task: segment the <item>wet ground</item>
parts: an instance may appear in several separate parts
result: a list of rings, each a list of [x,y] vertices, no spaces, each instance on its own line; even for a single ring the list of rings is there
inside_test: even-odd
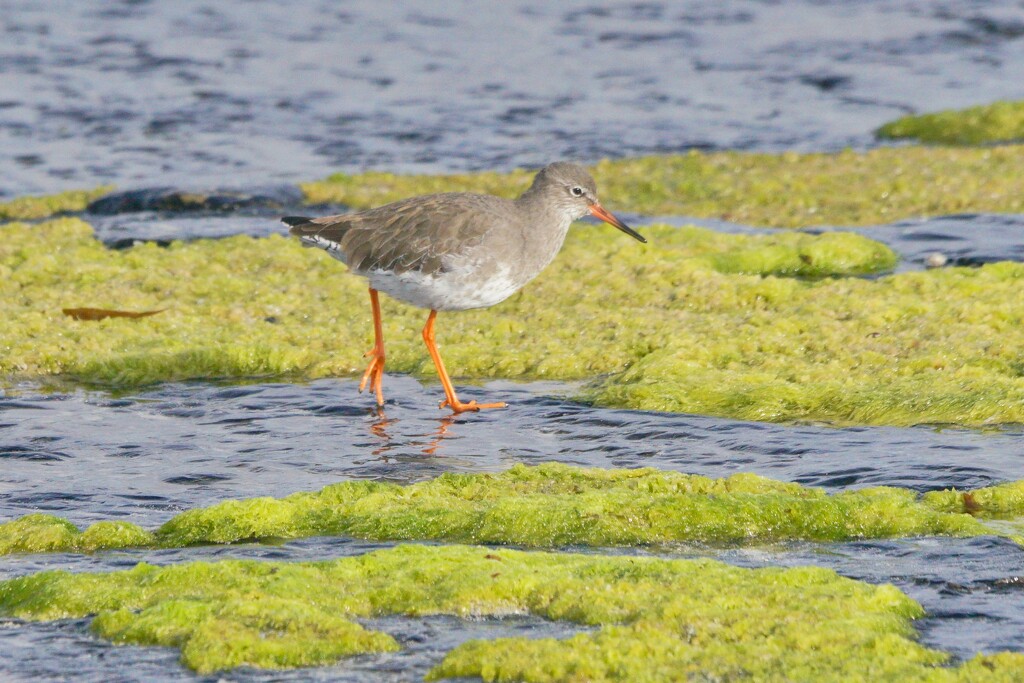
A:
[[[539,165],[563,156],[581,160],[693,149],[819,150],[873,145],[872,130],[898,115],[1019,97],[1024,48],[1024,13],[1017,3],[971,0],[891,3],[886,0],[623,2],[517,0],[481,6],[463,1],[382,3],[373,0],[289,2],[262,0],[239,6],[200,0],[166,3],[142,0],[4,0],[0,17],[0,197],[111,183],[123,188],[155,185],[250,188],[270,183],[309,180],[339,169],[381,168],[423,172]]]
[[[284,232],[274,218],[300,202],[294,184],[340,170],[442,171],[539,165],[556,157],[591,158],[692,149],[815,150],[872,146],[872,129],[899,114],[1020,97],[1019,65],[1024,62],[1024,9],[1005,3],[957,0],[941,3],[835,2],[493,3],[485,13],[464,2],[247,2],[244,12],[208,2],[7,2],[0,5],[0,197],[111,183],[123,189],[149,188],[136,204],[101,203],[85,216],[113,249],[149,240]],[[0,392],[0,521],[33,511],[50,511],[80,524],[121,517],[152,527],[179,511],[233,497],[284,495],[352,477],[413,483],[447,471],[479,472],[553,460],[605,468],[650,466],[716,476],[747,471],[833,490],[876,485],[971,488],[1024,477],[1024,426],[979,431],[931,427],[839,429],[825,425],[774,425],[686,415],[596,409],[571,402],[572,385],[498,383],[465,388],[465,397],[509,400],[509,410],[451,418],[435,408],[441,390],[435,382],[388,375],[386,419],[376,415],[350,379],[308,383],[172,384],[120,394],[24,385]],[[801,544],[750,549],[658,548],[663,555],[715,557],[746,566],[818,564],[870,582],[892,582],[923,603],[930,615],[917,624],[925,643],[963,657],[1006,649],[1024,652],[1024,549],[999,539],[927,539],[829,545]],[[194,680],[170,649],[114,647],[89,636],[85,621],[30,625],[0,620],[0,680]],[[530,618],[465,622],[432,617],[373,622],[402,641],[404,652],[292,673],[239,672],[231,680],[416,680],[454,644],[474,637],[567,635],[573,628]],[[922,268],[933,251],[962,266],[1024,257],[1024,216],[958,215],[864,229],[902,253],[901,270]],[[0,557],[0,579],[52,567],[82,571],[225,557],[316,559],[361,552],[379,545],[315,537],[285,544],[73,555]],[[177,189],[233,188],[197,212],[159,203]],[[637,222],[696,223],[735,233],[751,228],[713,221],[629,217]]]

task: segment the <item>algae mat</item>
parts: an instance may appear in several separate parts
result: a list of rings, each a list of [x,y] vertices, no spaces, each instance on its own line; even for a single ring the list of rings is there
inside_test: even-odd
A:
[[[353,557],[314,563],[228,561],[157,567],[141,564],[130,570],[105,574],[42,573],[0,582],[0,614],[36,621],[93,616],[92,629],[114,643],[179,647],[183,663],[201,674],[244,666],[277,668],[324,665],[355,654],[398,650],[395,639],[357,624],[357,618],[394,614],[412,616],[448,614],[469,618],[529,614],[598,628],[564,640],[515,638],[468,642],[452,650],[427,676],[431,679],[473,675],[489,680],[558,681],[647,681],[751,678],[757,680],[901,680],[906,681],[1011,680],[1024,674],[1024,655],[1005,653],[978,657],[957,668],[942,668],[949,656],[916,643],[910,620],[923,616],[920,606],[891,585],[870,586],[819,568],[743,569],[710,560],[672,560],[537,553],[470,547],[404,546]]]
[[[0,220],[27,220],[44,218],[61,213],[80,212],[85,210],[89,203],[112,191],[113,187],[103,186],[89,190],[74,190],[52,195],[18,197],[9,201],[0,202]]]
[[[947,110],[931,113],[904,116],[880,127],[877,132],[878,137],[892,139],[911,139],[929,143],[964,145],[977,145],[991,143],[1019,142],[1024,139],[1024,101],[1000,101],[959,110]]]
[[[916,146],[833,153],[796,153],[692,152],[684,154],[601,161],[592,167],[603,204],[617,211],[656,215],[679,215],[720,219],[741,224],[787,228],[826,225],[858,226],[886,223],[901,219],[967,212],[1024,212],[1024,145],[987,149],[953,149]],[[340,202],[360,209],[418,194],[445,191],[475,191],[515,197],[529,185],[532,172],[518,171],[506,174],[490,172],[444,176],[407,176],[376,172],[351,175],[339,174],[300,186],[309,202]]]
[[[921,497],[905,488],[877,487],[829,495],[820,490],[743,473],[720,480],[653,469],[607,470],[550,463],[534,467],[518,465],[501,474],[445,474],[427,482],[405,486],[376,482],[354,481],[334,484],[314,493],[297,493],[282,499],[265,498],[231,501],[181,513],[152,533],[126,521],[101,521],[82,531],[58,517],[35,513],[0,525],[0,554],[23,552],[87,552],[116,548],[177,547],[339,534],[369,540],[419,540],[502,544],[550,548],[570,546],[606,547],[680,543],[753,544],[800,540],[825,542],[932,535],[962,536],[1009,535],[1020,543],[1019,520],[1024,514],[1024,481],[966,492],[931,492]]]
[[[875,279],[819,276],[875,271],[892,265],[895,257],[884,245],[851,234],[738,236],[663,226],[645,230],[653,243],[642,249],[607,228],[574,229],[561,257],[529,287],[493,309],[442,316],[440,336],[447,365],[456,376],[475,378],[590,380],[579,397],[597,405],[684,412],[772,421],[808,420],[868,424],[950,423],[971,425],[1024,422],[1024,303],[1019,296],[1024,265],[1013,263],[905,274]],[[293,239],[243,237],[110,251],[94,240],[90,226],[76,219],[61,219],[39,225],[7,224],[0,252],[1,376],[30,379],[53,374],[116,387],[190,378],[276,376],[299,378],[359,375],[371,330],[365,285],[327,255],[302,249]],[[384,312],[389,371],[433,377],[433,368],[419,335],[424,313],[385,299]],[[79,307],[166,311],[143,320],[71,321],[60,310]]]
[[[985,149],[954,149],[917,146],[831,153],[777,153],[713,152],[603,160],[591,167],[605,205],[617,211],[652,215],[679,215],[719,219],[747,225],[790,228],[824,225],[865,226],[905,219],[968,212],[1024,213],[1024,145]],[[419,194],[453,191],[485,192],[509,197],[519,195],[531,182],[533,171],[520,170],[507,173],[485,172],[456,175],[401,175],[373,171],[357,174],[337,174],[300,186],[308,203],[339,203],[363,209]],[[886,125],[878,133],[884,137],[913,137],[929,142],[971,143],[1021,139],[1022,104],[998,103],[970,110],[904,118]],[[112,188],[101,188],[40,197],[24,197],[0,203],[0,219],[38,219],[61,212],[79,211]]]

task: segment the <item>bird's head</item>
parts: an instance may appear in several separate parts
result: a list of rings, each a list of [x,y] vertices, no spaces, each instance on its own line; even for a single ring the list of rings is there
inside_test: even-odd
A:
[[[646,243],[645,238],[601,206],[598,200],[596,184],[593,178],[585,168],[577,164],[569,162],[556,162],[548,165],[538,172],[528,193],[539,195],[548,206],[574,220],[589,214],[615,227],[641,242]]]

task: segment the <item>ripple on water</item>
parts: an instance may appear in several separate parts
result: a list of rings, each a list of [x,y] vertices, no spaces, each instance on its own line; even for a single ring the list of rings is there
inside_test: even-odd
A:
[[[285,495],[298,490],[315,490],[340,479],[357,478],[410,483],[451,471],[500,471],[518,462],[537,463],[554,459],[582,466],[631,468],[649,466],[719,477],[743,471],[834,490],[877,485],[905,486],[921,491],[951,487],[974,488],[1021,477],[1021,428],[985,432],[959,429],[778,425],[689,415],[592,408],[551,396],[572,394],[570,385],[496,382],[484,388],[468,387],[471,399],[499,395],[512,405],[505,411],[453,417],[435,409],[438,388],[403,376],[387,377],[389,402],[382,417],[351,380],[323,380],[305,384],[264,383],[247,385],[169,384],[119,397],[81,390],[66,394],[24,392],[0,401],[0,517],[10,518],[38,509],[57,510],[79,525],[110,517],[128,517],[153,526],[183,507],[207,506],[221,499]]]
[[[46,3],[6,2],[0,29],[0,163],[6,171],[3,192],[14,195],[109,183],[125,188],[160,183],[220,185],[226,177],[241,187],[316,178],[337,169],[382,168],[431,172],[540,165],[560,156],[584,159],[704,149],[830,149],[873,145],[872,130],[899,115],[1019,97],[1015,68],[1024,58],[1015,11],[996,1],[950,0],[938,6],[880,1],[759,3],[737,0],[697,3],[627,3],[603,6],[584,0],[545,4],[515,0],[470,13],[457,4],[431,4],[428,16],[400,4],[353,0],[340,9],[332,2],[262,2],[258,8],[203,2],[113,4],[100,0],[67,3],[56,13]]]

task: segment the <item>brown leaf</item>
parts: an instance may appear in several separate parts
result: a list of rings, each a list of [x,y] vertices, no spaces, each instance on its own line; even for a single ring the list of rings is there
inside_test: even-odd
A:
[[[63,308],[62,312],[76,320],[83,320],[96,321],[108,318],[139,318],[151,316],[161,312],[166,309],[136,312],[84,307],[86,308]]]
[[[965,492],[962,497],[964,508],[967,513],[973,515],[982,511],[983,507],[974,497],[972,493],[968,492]]]

